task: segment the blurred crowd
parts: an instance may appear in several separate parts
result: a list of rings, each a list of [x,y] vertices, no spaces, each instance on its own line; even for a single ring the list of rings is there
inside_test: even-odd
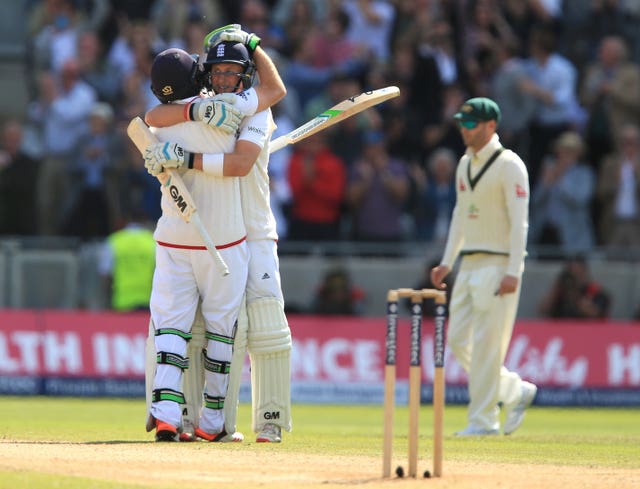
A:
[[[289,95],[273,109],[278,128],[274,137],[289,131],[346,98],[367,90],[396,84],[402,95],[271,155],[272,200],[281,240],[391,242],[407,240],[442,242],[455,200],[455,167],[464,149],[452,117],[466,97],[487,95],[499,103],[503,117],[498,132],[504,145],[518,152],[528,166],[531,184],[530,244],[553,247],[566,255],[589,252],[597,246],[631,250],[640,243],[640,0],[62,0],[26,1],[28,105],[22,117],[3,124],[0,159],[0,235],[58,235],[100,240],[133,220],[153,224],[160,214],[158,186],[124,132],[128,121],[159,103],[150,91],[149,70],[155,55],[167,47],[179,47],[202,56],[202,39],[211,29],[229,23],[240,23],[246,31],[255,32],[278,66]]]

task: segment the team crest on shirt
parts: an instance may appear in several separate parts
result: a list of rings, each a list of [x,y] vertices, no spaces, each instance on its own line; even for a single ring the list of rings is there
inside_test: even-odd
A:
[[[516,184],[516,189],[515,187],[516,195],[519,198],[526,198],[528,195],[527,190],[520,185],[521,184]]]
[[[466,186],[463,179],[461,178],[460,177],[458,187],[459,191],[466,191]]]
[[[479,209],[475,204],[471,204],[468,209],[468,218],[471,219],[477,219],[479,216]]]

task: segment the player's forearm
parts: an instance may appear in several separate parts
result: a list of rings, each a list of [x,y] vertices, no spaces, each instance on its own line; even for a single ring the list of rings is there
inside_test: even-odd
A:
[[[262,149],[252,142],[240,140],[236,144],[233,152],[229,153],[199,154],[194,154],[193,168],[214,176],[235,177],[243,177],[249,174]]]
[[[158,105],[149,110],[145,115],[145,122],[152,127],[166,127],[186,121],[184,113],[185,108],[188,105],[176,104],[161,104],[163,105]]]
[[[262,48],[258,46],[254,52],[253,57],[259,77],[260,83],[256,88],[259,100],[257,111],[261,111],[277,103],[286,95],[287,91],[283,81],[280,76],[272,60]]]

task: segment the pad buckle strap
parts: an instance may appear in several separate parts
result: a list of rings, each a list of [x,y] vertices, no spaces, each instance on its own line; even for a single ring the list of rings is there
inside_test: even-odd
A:
[[[157,353],[156,360],[157,364],[161,364],[172,365],[181,369],[181,370],[185,370],[189,367],[189,362],[188,358],[183,357],[180,355],[174,353],[161,351]]]
[[[166,401],[170,401],[175,402],[179,404],[185,404],[184,393],[170,389],[155,389],[152,393],[152,402]]]
[[[226,344],[233,345],[234,341],[234,338],[232,337],[210,332],[205,332],[205,338],[209,340],[215,341]]]
[[[224,374],[229,374],[230,368],[230,362],[226,361],[222,361],[216,360],[209,358],[205,353],[204,358],[204,366],[205,370],[215,373]]]
[[[218,410],[222,410],[224,407],[225,397],[218,397],[207,395],[205,392],[204,397],[204,407],[211,409]]]
[[[161,329],[156,329],[155,334],[155,336],[158,336],[166,334],[171,334],[179,336],[183,338],[187,342],[191,340],[192,339],[192,335],[191,333],[187,333],[178,329],[172,328],[163,328]]]

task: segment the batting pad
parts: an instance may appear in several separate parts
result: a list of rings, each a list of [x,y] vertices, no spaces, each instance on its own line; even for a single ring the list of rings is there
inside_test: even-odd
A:
[[[282,302],[275,298],[265,298],[254,301],[247,305],[247,312],[249,320],[248,345],[251,361],[251,374],[253,409],[252,422],[254,432],[259,432],[265,423],[272,423],[280,426],[287,431],[291,431],[291,406],[290,397],[291,357],[292,339]]]
[[[150,318],[148,336],[145,345],[145,387],[146,409],[147,414],[145,427],[147,432],[152,431],[155,427],[154,418],[151,416],[150,411],[152,400],[152,393],[156,367],[155,334],[155,327],[152,320]]]
[[[182,421],[183,431],[189,433],[193,433],[198,426],[199,416],[203,401],[204,377],[204,373],[203,350],[206,344],[205,337],[205,328],[204,319],[201,313],[200,307],[198,307],[192,328],[192,337],[187,348],[187,355],[189,359],[189,367],[183,372],[183,380],[182,391],[185,397],[185,403],[182,407]]]
[[[240,387],[242,378],[242,374],[247,348],[248,319],[245,301],[243,300],[235,330],[233,351],[228,380],[228,387],[224,407],[225,429],[227,433],[234,433],[236,429]]]

